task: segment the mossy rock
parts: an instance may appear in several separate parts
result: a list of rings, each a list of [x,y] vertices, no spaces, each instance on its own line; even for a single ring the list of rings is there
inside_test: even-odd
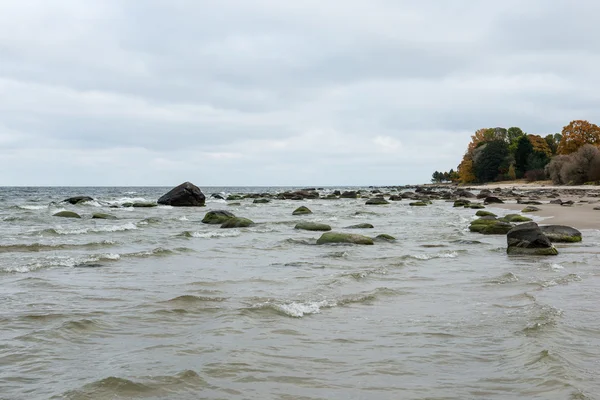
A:
[[[470,203],[470,201],[468,200],[458,200],[454,201],[453,207],[464,207],[469,205]]]
[[[409,206],[415,206],[420,207],[429,205],[428,204],[428,203],[421,201],[416,201],[418,202],[413,202],[409,203]]]
[[[345,227],[345,229],[371,229],[375,227],[371,224],[367,223],[360,223],[362,224],[358,224]]]
[[[533,206],[527,206],[527,207],[520,211],[525,213],[532,212],[540,211],[540,208]]]
[[[332,229],[329,225],[321,223],[311,222],[302,222],[297,224],[296,223],[295,229],[314,231],[329,231]]]
[[[243,199],[243,197],[239,195],[230,195],[225,199],[228,201],[238,201]]]
[[[390,204],[388,201],[381,197],[375,197],[373,198],[369,198],[366,202],[365,204],[368,205],[383,205]]]
[[[324,197],[323,198],[323,199],[330,200],[336,200],[340,198],[337,195],[333,194],[329,194]]]
[[[234,214],[228,211],[222,210],[216,210],[207,212],[205,216],[201,222],[207,224],[222,224],[232,218],[236,218]]]
[[[134,202],[132,205],[132,207],[137,208],[148,208],[157,207],[157,203],[145,202]]]
[[[302,206],[293,211],[292,215],[303,215],[312,214],[312,212],[309,208],[305,206]]]
[[[501,222],[500,221],[495,224],[485,225],[483,229],[479,232],[487,235],[495,235],[506,234],[512,229],[514,225],[510,224],[511,223]]]
[[[241,206],[241,203],[239,202],[231,202],[233,203],[229,203],[228,206]]]
[[[582,235],[580,231],[574,228],[568,226],[560,225],[546,225],[544,226],[540,226],[541,230],[551,242],[573,243],[582,241]]]
[[[369,237],[361,235],[333,232],[328,232],[323,234],[317,241],[318,245],[324,244],[347,243],[351,244],[368,245],[374,245],[373,239]]]
[[[543,256],[554,255],[558,255],[558,250],[554,246],[550,247],[540,248],[529,248],[512,246],[507,248],[507,254],[514,255],[536,255]]]
[[[396,238],[390,235],[386,234],[380,234],[375,237],[374,240],[382,241],[386,241],[391,242],[396,241]]]
[[[92,218],[95,219],[101,219],[114,220],[118,218],[116,216],[104,213],[93,213]]]
[[[221,228],[233,228],[248,227],[254,225],[253,221],[249,219],[240,217],[233,217],[224,222],[221,226]]]
[[[475,215],[481,217],[487,216],[496,217],[497,215],[489,211],[488,211],[478,210]],[[510,222],[509,220],[508,222]]]
[[[508,214],[503,217],[499,219],[502,221],[513,223],[529,222],[533,220],[532,219],[521,215],[519,214]]]
[[[80,218],[82,217],[78,214],[74,212],[70,211],[61,211],[54,214],[53,215],[53,216],[67,218]]]
[[[253,202],[255,204],[265,204],[271,202],[271,200],[269,199],[264,198],[260,198],[258,199],[254,199]]]

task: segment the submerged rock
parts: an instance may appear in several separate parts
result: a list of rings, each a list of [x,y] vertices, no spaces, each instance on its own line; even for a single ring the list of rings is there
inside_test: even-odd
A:
[[[354,234],[341,233],[335,232],[329,232],[324,234],[317,240],[317,244],[321,245],[321,244],[344,243],[356,244],[365,245],[374,245],[373,239],[366,236]]]
[[[413,202],[409,203],[409,206],[415,206],[419,207],[420,206],[427,206],[428,204],[427,202],[421,201],[416,201],[418,202]]]
[[[85,202],[91,201],[95,200],[91,197],[87,196],[73,196],[75,197],[71,197],[64,200],[63,201],[71,204],[74,205]]]
[[[255,204],[265,204],[271,202],[271,200],[266,198],[261,198],[257,199],[254,199],[253,202]]]
[[[359,195],[357,191],[344,191],[344,192],[340,194],[340,198],[351,198],[355,199],[359,197]]]
[[[507,234],[507,254],[530,255],[557,255],[558,251],[557,250],[535,222],[530,222],[518,225],[511,229]]]
[[[175,207],[188,206],[205,206],[205,196],[198,187],[189,182],[184,182],[167,193],[158,199],[157,204],[170,205]]]
[[[386,234],[380,234],[375,237],[374,240],[385,241],[390,241],[388,242],[396,241],[396,238],[390,235]]]
[[[371,224],[367,223],[360,223],[362,224],[358,224],[345,227],[345,229],[370,229],[375,227]]]
[[[221,228],[231,228],[248,227],[254,225],[253,221],[249,219],[240,217],[234,217],[225,221],[221,226]]]
[[[54,214],[52,215],[57,217],[72,218],[80,218],[82,217],[78,214],[74,212],[70,211],[61,211]]]
[[[558,225],[543,225],[545,226],[540,226],[540,230],[546,235],[551,242],[580,242],[582,239],[582,235],[580,231],[574,228],[568,226]]]
[[[487,216],[496,217],[497,215],[489,211],[488,211],[481,210],[477,211],[475,215],[481,217]]]
[[[118,218],[116,216],[104,213],[93,213],[92,218],[95,219],[108,219],[113,220]]]
[[[207,212],[205,216],[201,222],[207,224],[222,224],[231,218],[235,218],[234,214],[228,211],[222,210],[215,210]]]
[[[312,212],[308,207],[304,206],[300,206],[295,210],[293,211],[292,215],[303,215],[312,214]]]
[[[157,205],[156,203],[146,202],[135,202],[131,204],[132,207],[137,208],[149,208],[156,207]]]
[[[313,222],[302,222],[297,224],[296,223],[295,229],[314,231],[329,231],[332,229],[329,225],[321,223]]]
[[[368,205],[381,205],[390,204],[389,202],[382,197],[374,197],[368,199],[365,204]]]

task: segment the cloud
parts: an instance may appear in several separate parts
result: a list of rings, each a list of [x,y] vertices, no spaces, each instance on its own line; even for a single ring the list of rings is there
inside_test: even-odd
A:
[[[277,0],[186,0],[162,1],[79,0],[31,1],[6,0],[0,4],[0,174],[0,185],[172,185],[187,179],[201,185],[343,185],[420,183],[428,180],[433,170],[455,169],[475,129],[496,126],[519,126],[529,133],[556,133],[573,118],[600,122],[599,77],[594,66],[600,61],[600,45],[595,39],[600,32],[593,18],[600,12],[600,4],[592,0],[547,2],[543,0],[491,2],[426,0],[422,2],[379,0],[281,2]],[[28,164],[22,168],[13,168],[19,162]]]

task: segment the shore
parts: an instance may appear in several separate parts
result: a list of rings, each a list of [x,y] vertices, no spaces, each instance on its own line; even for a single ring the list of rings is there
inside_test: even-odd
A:
[[[484,185],[472,185],[471,188],[479,190],[487,189],[492,191],[499,187],[502,191],[511,190],[528,194],[530,198],[535,199],[543,204],[534,206],[541,210],[522,214],[544,218],[538,223],[545,224],[567,225],[579,229],[600,229],[600,210],[594,210],[595,207],[600,207],[600,194],[600,187],[587,185],[575,186],[560,186],[554,185],[550,182],[535,182],[531,183],[521,182],[512,182],[508,183],[491,183]],[[505,204],[490,204],[488,208],[499,208],[519,212],[528,205],[519,203],[513,199],[505,199]],[[543,195],[541,192],[558,194],[558,198],[564,202],[573,201],[572,205],[567,206],[558,204],[550,204],[549,201],[554,199]]]

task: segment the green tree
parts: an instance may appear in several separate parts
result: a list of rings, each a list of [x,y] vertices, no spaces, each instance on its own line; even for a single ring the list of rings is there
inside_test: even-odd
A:
[[[515,162],[515,167],[516,177],[521,179],[527,170],[527,167],[529,155],[533,153],[533,146],[528,137],[525,134],[518,139],[517,145],[514,156]]]
[[[487,182],[497,180],[499,176],[507,172],[509,167],[508,162],[509,155],[508,144],[505,140],[494,140],[484,144],[484,145],[479,148],[481,150],[475,155],[474,168],[475,176],[479,182]]]

